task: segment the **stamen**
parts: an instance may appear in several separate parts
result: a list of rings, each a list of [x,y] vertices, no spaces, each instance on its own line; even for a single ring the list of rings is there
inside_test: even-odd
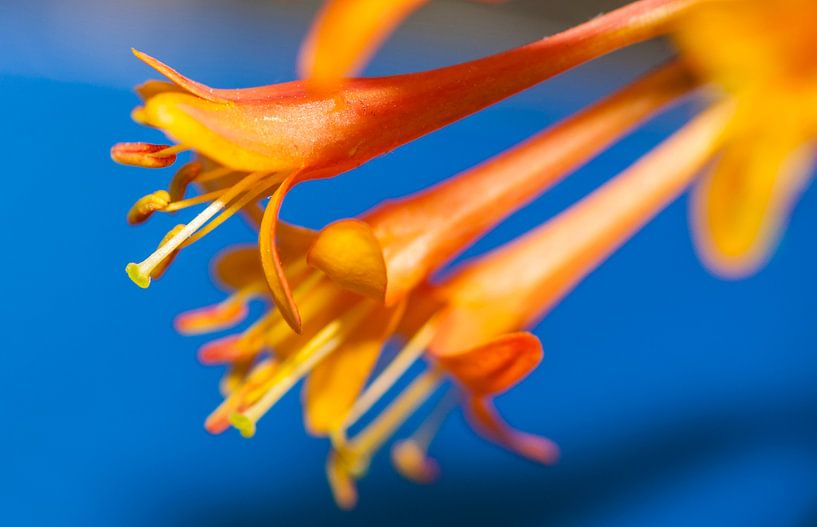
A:
[[[188,239],[184,241],[183,248],[191,245],[208,234],[250,203],[257,200],[266,195],[271,194],[280,183],[280,178],[276,178],[272,181],[261,181],[253,187],[248,190],[225,210],[221,213],[207,225]]]
[[[202,175],[202,166],[200,162],[195,161],[185,165],[175,173],[169,185],[168,192],[172,201],[177,201],[182,200],[190,183]]]
[[[220,211],[237,196],[253,185],[267,174],[262,172],[257,172],[247,176],[226,191],[222,197],[212,203],[181,229],[157,250],[141,263],[129,263],[126,267],[126,272],[133,282],[142,288],[147,288],[150,284],[150,274],[154,267],[159,264],[162,260],[179,247],[211,218]]]
[[[182,144],[176,144],[178,145],[171,146],[164,149],[151,155],[155,157],[163,157],[180,153],[190,150],[189,146]]]
[[[179,251],[177,249],[171,253],[157,265],[156,265],[149,275],[153,279],[157,279],[161,277],[175,258]],[[184,228],[184,224],[179,224],[168,232],[159,243],[159,247],[165,243],[174,236],[182,229]]]
[[[359,466],[365,466],[375,451],[379,449],[417,408],[422,405],[441,383],[443,375],[441,371],[431,368],[419,376],[373,421],[356,436],[344,444],[335,445],[341,457],[350,462],[352,467]]]
[[[313,313],[317,313],[326,308],[334,298],[334,295],[329,295],[312,292],[322,290],[316,286],[326,280],[322,273],[313,272],[293,291],[293,297],[297,299],[307,315],[311,319]],[[288,338],[297,337],[281,314],[280,310],[276,310],[274,323],[268,325],[265,332],[261,336],[265,345],[274,348],[282,344]]]
[[[155,211],[163,211],[167,209],[170,202],[170,195],[165,190],[158,190],[150,194],[144,196],[137,201],[128,212],[127,217],[127,222],[132,225],[140,224],[148,220]]]
[[[409,438],[395,444],[391,450],[393,464],[400,473],[406,478],[419,483],[429,483],[435,479],[439,471],[436,462],[427,456],[428,448],[447,417],[459,401],[458,391],[450,388],[437,404],[432,412]]]
[[[277,362],[271,359],[267,359],[255,365],[244,377],[243,382],[228,393],[225,399],[208,417],[205,423],[205,428],[212,433],[221,433],[229,427],[229,417],[251,401],[253,391],[269,382],[277,366]],[[238,374],[242,374],[242,368],[239,368]],[[234,375],[232,370],[229,375]]]
[[[172,202],[167,205],[164,210],[166,212],[174,212],[188,207],[215,200],[225,192],[223,189],[210,192],[186,199]]]
[[[425,324],[412,338],[366,389],[361,395],[350,410],[339,432],[342,434],[362,417],[394,384],[425,351],[433,336],[433,320]]]
[[[241,334],[230,336],[207,343],[199,351],[199,361],[205,364],[231,362],[239,360],[251,360],[266,348],[274,348],[293,335],[291,330],[285,322],[278,311],[273,311],[264,315]],[[323,277],[318,272],[314,274],[296,288],[295,294],[301,297],[306,296]],[[317,309],[325,305],[326,296],[317,294],[324,300],[317,303]],[[182,331],[177,320],[177,330]],[[255,289],[254,294],[259,293]],[[316,303],[312,302],[309,307]]]
[[[202,183],[211,181],[216,180],[233,173],[234,171],[233,169],[226,167],[222,166],[207,171],[203,173],[198,177],[196,179],[197,182]]]
[[[254,435],[255,423],[290,389],[325,357],[340,346],[345,338],[364,318],[374,306],[371,302],[362,301],[340,318],[336,319],[324,327],[300,349],[281,363],[267,392],[254,404],[244,412],[231,416],[231,422],[241,433],[245,438]]]
[[[110,155],[113,160],[121,164],[146,168],[161,168],[169,166],[175,162],[176,158],[174,147],[167,145],[162,145],[137,142],[138,143],[118,143],[111,148]]]

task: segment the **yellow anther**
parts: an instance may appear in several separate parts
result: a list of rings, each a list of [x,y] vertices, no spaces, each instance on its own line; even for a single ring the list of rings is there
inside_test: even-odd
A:
[[[184,198],[188,185],[195,180],[201,175],[202,167],[201,163],[197,162],[192,162],[185,165],[176,172],[169,185],[169,193],[173,201],[178,201]]]
[[[144,222],[155,212],[165,210],[170,202],[170,195],[165,190],[158,190],[150,194],[144,196],[137,201],[128,212],[127,218],[128,224],[139,224]]]

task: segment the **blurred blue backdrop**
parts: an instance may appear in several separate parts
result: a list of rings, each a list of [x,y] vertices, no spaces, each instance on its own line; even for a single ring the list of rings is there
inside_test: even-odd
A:
[[[246,525],[472,525],[669,526],[804,526],[817,524],[817,285],[810,272],[817,268],[817,193],[807,190],[772,264],[754,278],[732,283],[712,278],[697,262],[689,239],[685,198],[670,207],[564,301],[536,328],[547,354],[538,371],[497,402],[511,424],[555,439],[563,450],[556,467],[538,467],[473,437],[460,415],[448,422],[432,448],[444,472],[433,486],[416,486],[400,479],[382,454],[360,486],[361,502],[354,512],[337,511],[323,478],[326,444],[304,435],[297,394],[291,394],[262,421],[257,437],[248,441],[231,432],[216,438],[203,431],[203,418],[218,402],[219,369],[199,366],[194,353],[204,339],[182,338],[170,326],[175,313],[221,299],[208,277],[208,259],[225,245],[254,238],[238,218],[183,254],[164,279],[143,292],[132,285],[122,271],[126,262],[145,256],[175,220],[161,217],[140,228],[128,228],[123,216],[136,197],[166,185],[170,172],[116,167],[107,156],[110,144],[130,140],[161,141],[159,134],[132,124],[127,115],[137,100],[128,87],[155,75],[128,53],[130,45],[154,54],[198,80],[217,86],[244,86],[291,79],[298,40],[307,27],[310,10],[294,2],[163,2],[0,2],[0,91],[5,105],[0,130],[6,178],[1,230],[4,346],[1,390],[7,429],[0,438],[5,457],[0,475],[1,525],[209,526]],[[645,47],[581,69],[405,147],[335,180],[303,184],[286,200],[284,217],[314,227],[363,211],[384,198],[399,196],[458,172],[528,136],[647,69],[661,51]],[[368,71],[374,74],[429,67],[480,55],[533,39],[551,28],[544,19],[442,1],[419,13],[389,44]],[[649,124],[512,218],[467,253],[475,255],[537,225],[601,183],[671,131],[690,109],[681,107]]]

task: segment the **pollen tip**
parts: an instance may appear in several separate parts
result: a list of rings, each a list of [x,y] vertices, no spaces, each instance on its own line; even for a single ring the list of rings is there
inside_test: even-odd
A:
[[[138,286],[143,289],[148,288],[151,282],[151,278],[149,274],[144,273],[140,266],[135,263],[130,263],[126,266],[125,270],[131,280]]]
[[[230,424],[237,429],[243,438],[251,438],[255,435],[256,429],[255,423],[251,419],[244,415],[239,413],[232,413],[229,418]]]
[[[163,168],[171,165],[175,163],[177,156],[172,150],[172,145],[154,144],[139,142],[127,142],[125,143],[117,143],[111,148],[110,153],[112,160],[120,164],[145,168]],[[169,150],[171,152],[163,152]]]
[[[415,440],[409,439],[394,444],[391,453],[393,464],[400,474],[412,481],[423,484],[427,484],[433,482],[437,477],[439,473],[439,469],[437,463],[432,459],[427,456],[425,451]]]

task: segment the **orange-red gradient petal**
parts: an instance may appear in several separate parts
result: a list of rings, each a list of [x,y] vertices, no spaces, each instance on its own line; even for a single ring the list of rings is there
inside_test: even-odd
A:
[[[518,431],[508,426],[501,418],[489,398],[471,397],[465,403],[466,414],[472,427],[483,437],[504,447],[526,458],[542,463],[553,463],[558,457],[560,449],[551,441],[542,437]]]
[[[471,394],[482,396],[500,393],[510,388],[527,376],[541,362],[543,354],[541,343],[536,336],[526,332],[505,335],[478,347],[449,351],[441,353],[431,350],[433,360]]]

